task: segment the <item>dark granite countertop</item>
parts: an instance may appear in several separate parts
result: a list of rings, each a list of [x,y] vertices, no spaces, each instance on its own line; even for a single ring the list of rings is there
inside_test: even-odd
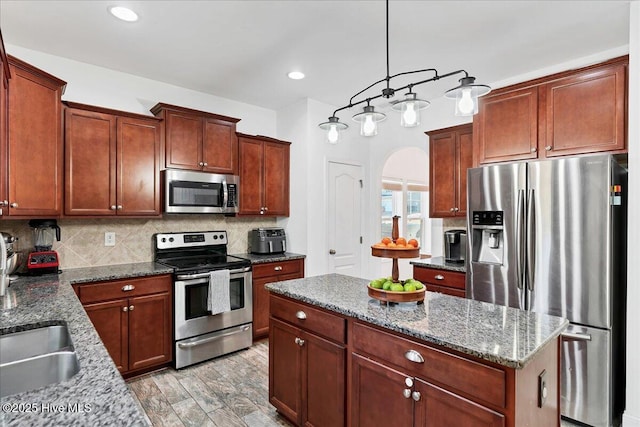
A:
[[[410,261],[410,264],[417,266],[458,272],[466,273],[466,267],[465,263],[458,263],[446,262],[443,257],[433,257],[431,258],[426,258],[418,260]]]
[[[385,306],[368,296],[367,288],[368,280],[336,274],[319,276],[272,283],[265,285],[269,291],[368,322],[410,336],[506,366],[519,369],[525,366],[539,350],[552,340],[559,336],[569,323],[566,319],[437,293],[426,292],[424,304],[406,303]]]
[[[143,426],[146,422],[123,379],[114,364],[72,288],[71,284],[134,277],[138,277],[170,273],[172,269],[153,263],[138,263],[68,270],[59,275],[48,275],[37,277],[21,277],[9,287],[5,296],[0,298],[0,334],[63,322],[67,325],[80,365],[80,371],[69,380],[39,389],[1,398],[0,426]],[[54,407],[74,408],[77,403],[79,411],[53,411]]]
[[[296,259],[302,259],[306,258],[306,255],[298,254],[297,253],[285,252],[286,253],[264,254],[254,254],[250,253],[232,254],[231,255],[239,257],[250,260],[253,264],[257,264],[273,262],[278,262]]]

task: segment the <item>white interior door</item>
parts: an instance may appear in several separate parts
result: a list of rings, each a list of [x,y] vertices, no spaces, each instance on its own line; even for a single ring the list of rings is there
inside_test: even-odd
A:
[[[362,255],[362,219],[361,210],[363,190],[363,171],[361,166],[334,162],[329,162],[328,177],[328,241],[329,272],[338,273],[357,277],[361,277]]]

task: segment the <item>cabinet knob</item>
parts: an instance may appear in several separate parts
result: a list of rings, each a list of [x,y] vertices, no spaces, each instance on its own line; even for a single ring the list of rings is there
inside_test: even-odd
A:
[[[110,208],[110,210],[115,210],[117,209],[116,205],[111,205]]]
[[[274,271],[282,271],[283,267],[282,269],[282,266],[275,266],[274,269]]]
[[[304,345],[305,342],[306,341],[298,337],[296,337],[294,341],[295,343],[301,347]]]
[[[123,206],[121,205],[117,205],[117,210],[122,210],[123,208]]]
[[[403,396],[408,399],[409,398],[411,397],[411,389],[408,388],[403,390]]]
[[[135,289],[135,286],[131,284],[128,284],[124,286],[123,285],[122,290],[124,292],[131,291]]]
[[[0,207],[3,207],[8,205],[8,204],[7,200],[0,200]]]
[[[9,205],[9,206],[13,208],[17,208],[18,207],[18,203],[14,202]]]
[[[424,359],[418,351],[412,349],[407,351],[404,355],[406,359],[415,363],[424,363]]]
[[[439,274],[438,274],[433,277],[437,280],[444,280],[444,276]]]
[[[531,148],[531,152],[534,153],[537,151],[537,148],[533,147],[535,148]]]
[[[203,166],[208,166],[208,164],[209,163],[205,162],[204,161]]]
[[[414,391],[411,396],[412,397],[414,401],[419,401],[421,397],[421,396],[420,392]]]
[[[456,206],[454,209],[455,212],[458,212],[459,210],[458,206],[457,208]]]
[[[127,312],[128,311],[128,307],[126,306],[122,308],[123,313],[124,312]]]
[[[450,212],[454,212],[455,210],[455,209],[453,206],[451,209],[450,207]]]
[[[260,209],[260,215],[263,215],[265,213],[265,209],[266,208],[262,207]]]
[[[547,151],[551,151],[552,147],[553,146],[546,146],[545,149]]]
[[[304,311],[300,310],[301,311],[296,312],[296,318],[300,320],[305,320],[307,317],[306,313]]]
[[[134,309],[134,305],[130,305],[129,307],[129,311],[133,311]]]
[[[205,164],[203,162],[199,162],[199,166],[203,166]]]
[[[264,209],[263,207],[264,211],[268,211],[268,207],[264,207]]]
[[[410,388],[413,387],[413,379],[409,377],[408,376],[405,380],[405,385]]]
[[[334,255],[336,254],[336,250],[332,249],[330,249],[329,252],[330,255]]]

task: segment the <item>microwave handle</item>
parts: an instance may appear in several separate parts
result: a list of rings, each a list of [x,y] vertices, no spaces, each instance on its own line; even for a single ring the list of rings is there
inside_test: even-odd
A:
[[[228,188],[226,180],[223,180],[222,182],[223,194],[223,200],[222,207],[224,210],[227,206],[228,202]]]

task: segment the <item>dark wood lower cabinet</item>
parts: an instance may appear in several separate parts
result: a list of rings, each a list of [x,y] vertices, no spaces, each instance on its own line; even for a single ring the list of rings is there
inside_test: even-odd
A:
[[[157,277],[150,277],[99,283],[76,285],[74,288],[97,332],[119,371],[125,376],[136,375],[151,369],[168,365],[172,360],[172,310],[173,300],[171,291],[173,283],[170,274]]]

